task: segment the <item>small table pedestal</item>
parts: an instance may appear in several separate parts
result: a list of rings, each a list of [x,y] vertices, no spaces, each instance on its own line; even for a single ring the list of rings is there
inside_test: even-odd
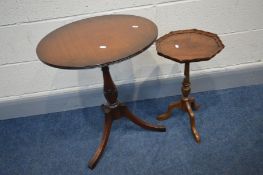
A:
[[[107,66],[102,67],[102,68],[104,83],[104,95],[108,103],[108,105],[102,105],[102,109],[105,115],[105,118],[104,129],[101,141],[96,151],[93,156],[90,160],[88,164],[89,168],[93,169],[96,165],[100,158],[107,144],[113,120],[119,119],[123,116],[127,117],[130,120],[134,123],[145,129],[156,131],[165,132],[166,128],[163,126],[153,125],[146,122],[140,119],[130,112],[127,106],[120,102],[119,102],[117,98],[118,94],[117,89],[111,77],[108,66]]]
[[[185,63],[184,76],[185,76],[183,81],[182,84],[182,97],[180,101],[174,102],[170,104],[169,105],[167,111],[163,114],[160,115],[156,118],[159,120],[165,120],[171,117],[173,109],[178,108],[176,109],[180,109],[188,113],[190,120],[191,130],[194,137],[197,143],[200,143],[200,136],[196,129],[195,124],[195,117],[193,111],[194,110],[198,110],[200,106],[196,104],[194,97],[189,97],[190,92],[191,92],[189,71],[190,63],[188,62]]]
[[[200,143],[200,136],[196,129],[195,124],[195,117],[193,111],[198,109],[199,107],[195,102],[194,98],[189,96],[191,90],[190,86],[189,73],[190,62],[194,62],[205,61],[209,60],[221,51],[224,47],[223,43],[217,35],[212,33],[200,30],[194,29],[184,30],[174,31],[167,34],[158,39],[156,43],[156,48],[158,55],[180,63],[185,63],[184,78],[182,88],[182,97],[179,102],[175,102],[169,105],[167,111],[163,114],[157,117],[158,120],[164,120],[170,117],[174,108],[178,108],[188,113],[190,118],[190,122],[192,133],[197,143]]]

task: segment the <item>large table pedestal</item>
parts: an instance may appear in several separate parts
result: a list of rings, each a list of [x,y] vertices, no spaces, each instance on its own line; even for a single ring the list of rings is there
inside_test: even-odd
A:
[[[105,118],[104,129],[101,141],[96,151],[93,156],[90,160],[88,164],[89,168],[93,169],[96,165],[100,158],[107,144],[107,143],[110,133],[113,120],[119,119],[120,118],[124,116],[130,120],[134,123],[140,126],[145,129],[156,131],[165,132],[166,128],[163,126],[153,125],[146,122],[137,117],[131,112],[129,111],[128,107],[123,104],[123,103],[119,102],[117,98],[118,94],[117,89],[111,77],[108,66],[107,66],[102,67],[102,68],[104,83],[104,95],[108,103],[107,105],[102,105],[102,109],[105,115]]]

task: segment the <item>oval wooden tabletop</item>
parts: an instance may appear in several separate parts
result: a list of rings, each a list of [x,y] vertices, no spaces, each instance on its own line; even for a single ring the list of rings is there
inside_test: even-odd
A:
[[[84,19],[66,25],[50,33],[39,42],[36,51],[39,58],[43,62],[52,66],[64,68],[80,68],[102,66],[131,57],[147,49],[155,40],[157,36],[157,27],[153,22],[145,18],[131,15],[107,15],[105,16],[101,16]]]
[[[158,54],[165,57],[181,63],[190,62],[202,61],[211,59],[213,57],[222,50],[224,46],[219,37],[215,34],[208,32],[200,30],[194,29],[187,30],[181,30],[169,33],[158,39],[156,43],[156,47]]]

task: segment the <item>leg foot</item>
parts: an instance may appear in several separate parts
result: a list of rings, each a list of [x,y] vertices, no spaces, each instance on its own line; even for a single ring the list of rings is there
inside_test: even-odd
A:
[[[122,111],[124,116],[125,116],[134,123],[145,129],[151,130],[154,131],[165,132],[166,130],[165,126],[157,125],[155,125],[148,123],[137,117],[132,113],[129,110],[126,106],[122,106]]]
[[[190,120],[191,130],[194,137],[197,143],[200,143],[200,136],[195,126],[195,119],[194,115],[193,110],[198,110],[200,106],[196,103],[194,97],[189,97],[190,92],[191,92],[189,71],[190,69],[190,62],[186,62],[185,64],[184,75],[185,76],[183,81],[181,90],[182,92],[182,96],[181,101],[172,103],[169,105],[167,111],[163,114],[158,116],[157,119],[158,120],[164,120],[168,119],[171,115],[174,108],[178,108],[188,113]]]
[[[108,103],[108,105],[103,105],[102,108],[105,114],[105,121],[103,135],[100,143],[95,153],[88,163],[88,167],[91,169],[95,168],[95,167],[103,153],[107,143],[109,137],[112,124],[112,121],[118,119],[124,115],[125,116],[133,122],[138,125],[146,129],[163,132],[167,129],[163,126],[157,126],[147,123],[144,121],[140,119],[131,113],[126,106],[120,103],[117,98],[118,94],[117,89],[111,77],[108,66],[107,66],[102,67],[102,68],[104,84],[104,95]]]
[[[181,106],[181,101],[177,101],[179,102],[174,102],[170,104],[169,104],[168,108],[166,112],[158,116],[157,115],[157,120],[161,121],[164,120],[165,120],[171,117],[173,109],[177,108],[181,108],[182,104]]]
[[[201,139],[199,134],[197,130],[196,131],[195,123],[195,119],[194,114],[191,108],[191,106],[189,102],[187,102],[185,103],[187,110],[188,114],[190,118],[190,122],[192,133],[197,143],[200,143],[200,139]]]
[[[104,129],[101,141],[96,151],[93,156],[88,163],[88,167],[91,169],[94,169],[100,158],[103,153],[107,143],[109,137],[112,124],[112,118],[110,114],[105,114],[106,116],[105,115],[105,120]]]
[[[189,97],[189,101],[191,105],[191,108],[194,110],[198,110],[200,107],[200,105],[196,103],[196,102],[194,97]]]

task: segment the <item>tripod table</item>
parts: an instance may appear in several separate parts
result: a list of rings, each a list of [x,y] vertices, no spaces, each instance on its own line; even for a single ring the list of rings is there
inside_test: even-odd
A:
[[[200,143],[200,136],[196,128],[195,123],[195,117],[193,111],[199,108],[194,98],[189,96],[191,90],[190,75],[190,63],[193,62],[204,61],[209,60],[221,51],[225,47],[220,39],[216,34],[200,30],[194,29],[184,30],[174,31],[167,34],[159,38],[156,43],[156,47],[157,53],[161,56],[180,63],[184,63],[184,79],[182,83],[182,89],[181,87],[182,95],[181,100],[176,102],[172,102],[168,107],[165,113],[162,114],[157,117],[158,120],[165,120],[169,118],[172,114],[173,109],[180,109],[188,113],[190,120],[191,130],[194,137],[197,143]]]
[[[157,37],[157,27],[153,22],[145,18],[131,15],[104,15],[85,19],[74,22],[57,29],[50,33],[39,42],[36,51],[40,60],[46,64],[57,68],[68,69],[80,69],[98,67],[102,69],[104,84],[104,95],[107,101],[107,105],[102,105],[102,109],[105,115],[104,129],[101,141],[95,153],[88,163],[89,168],[93,169],[96,165],[102,154],[106,146],[110,133],[112,122],[117,119],[123,116],[127,117],[131,121],[145,129],[164,132],[167,129],[163,126],[150,124],[142,120],[136,116],[122,103],[118,99],[117,89],[111,77],[109,70],[109,65],[115,63],[128,59],[142,52],[152,45]]]

